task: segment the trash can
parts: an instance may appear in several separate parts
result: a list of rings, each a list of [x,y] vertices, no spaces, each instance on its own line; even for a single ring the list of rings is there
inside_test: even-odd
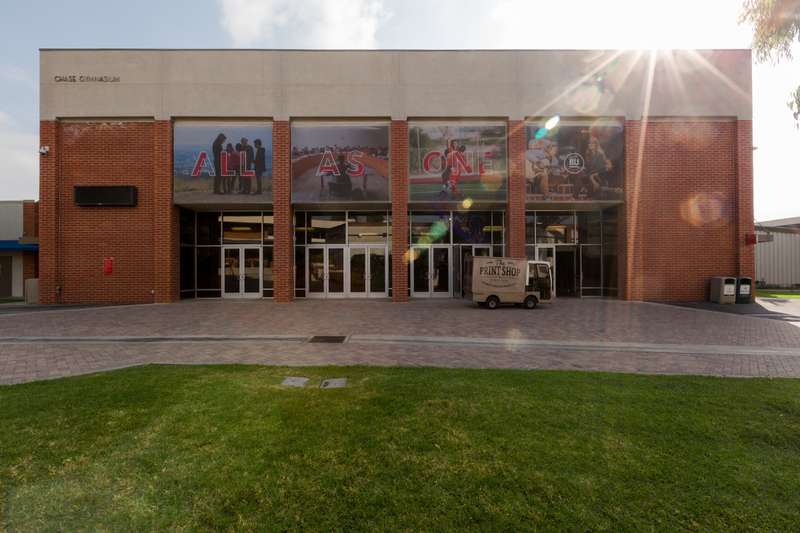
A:
[[[751,303],[752,299],[752,278],[746,277],[741,277],[737,279],[736,299],[736,303],[739,304]]]
[[[736,282],[736,278],[730,277],[713,277],[710,281],[710,301],[712,302],[726,304],[732,304],[736,302],[736,290],[737,286]]]

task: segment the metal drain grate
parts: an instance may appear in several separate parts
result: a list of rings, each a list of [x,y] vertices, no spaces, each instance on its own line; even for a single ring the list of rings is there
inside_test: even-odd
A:
[[[314,336],[308,341],[311,343],[344,343],[346,339],[346,336]]]

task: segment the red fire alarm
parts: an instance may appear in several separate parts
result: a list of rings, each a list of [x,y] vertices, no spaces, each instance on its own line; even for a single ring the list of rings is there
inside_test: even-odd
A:
[[[114,258],[112,257],[105,257],[103,260],[103,273],[106,275],[111,275],[113,272],[113,266]]]

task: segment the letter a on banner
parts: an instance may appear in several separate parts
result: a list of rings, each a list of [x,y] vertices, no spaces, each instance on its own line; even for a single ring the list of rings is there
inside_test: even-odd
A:
[[[316,176],[320,176],[326,174],[332,174],[336,176],[340,176],[340,173],[332,152],[326,149],[318,167],[316,174]]]
[[[191,174],[192,177],[199,177],[204,170],[209,176],[215,176],[215,172],[213,167],[208,159],[207,153],[205,151],[201,151],[198,156],[198,157]]]

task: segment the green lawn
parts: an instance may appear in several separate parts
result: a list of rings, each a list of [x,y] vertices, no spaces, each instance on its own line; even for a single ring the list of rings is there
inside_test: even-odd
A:
[[[793,299],[800,299],[800,290],[778,289],[758,289],[755,294],[759,297],[770,298]]]
[[[196,367],[152,366],[82,377],[0,388],[0,530],[158,530],[171,529],[446,530],[457,529],[518,531],[523,530],[793,530],[800,524],[800,380],[730,379],[531,371],[351,368]],[[285,375],[303,375],[313,378],[348,376],[350,387],[334,390],[280,388],[279,383]]]

